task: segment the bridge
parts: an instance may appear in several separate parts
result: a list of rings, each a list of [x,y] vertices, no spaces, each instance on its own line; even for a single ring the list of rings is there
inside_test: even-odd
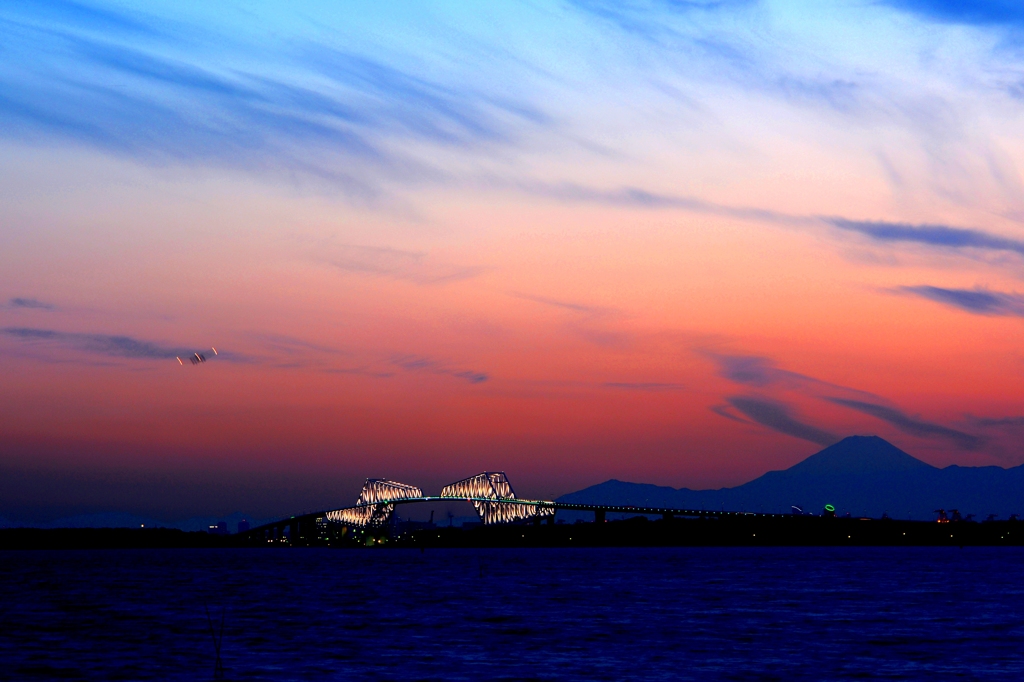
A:
[[[251,529],[246,534],[251,538],[273,543],[280,542],[291,544],[300,539],[310,540],[321,535],[325,529],[371,529],[381,531],[389,528],[394,520],[396,507],[404,505],[444,502],[466,502],[472,504],[482,525],[491,525],[530,522],[554,524],[557,510],[593,512],[595,522],[603,524],[608,514],[659,515],[666,519],[678,517],[717,518],[740,517],[774,517],[783,515],[745,512],[686,509],[648,506],[586,504],[517,498],[505,472],[484,472],[445,486],[439,495],[424,495],[421,489],[415,486],[385,479],[367,479],[354,506],[296,515]]]

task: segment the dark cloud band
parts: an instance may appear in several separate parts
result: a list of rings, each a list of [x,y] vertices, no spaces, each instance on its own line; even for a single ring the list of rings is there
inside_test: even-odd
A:
[[[187,357],[193,353],[193,349],[178,347],[166,347],[153,342],[136,339],[128,336],[116,335],[73,333],[41,329],[8,327],[0,329],[0,333],[29,343],[48,343],[83,352],[112,357],[142,359],[172,359],[179,356]]]
[[[799,421],[792,416],[788,407],[784,404],[762,398],[750,396],[737,396],[726,399],[733,407],[755,422],[781,433],[812,442],[826,447],[838,441],[839,437],[834,434],[805,423]]]
[[[1024,316],[1024,295],[988,291],[981,289],[968,290],[964,289],[952,289],[923,285],[901,287],[898,291],[915,295],[969,312],[982,315],[1009,316]]]
[[[1016,0],[971,0],[967,1],[945,0],[887,0],[886,4],[896,8],[916,14],[932,21],[982,26],[1024,26],[1024,5]]]
[[[44,310],[55,310],[57,306],[32,298],[15,297],[10,299],[9,304],[11,308],[31,309]]]
[[[944,426],[916,419],[909,416],[897,409],[882,405],[855,400],[834,397],[825,399],[831,402],[886,421],[905,433],[924,438],[932,438],[937,437],[945,439],[951,442],[959,448],[965,450],[975,450],[983,444],[982,438]]]
[[[895,242],[914,243],[951,249],[969,249],[1008,252],[1024,255],[1024,241],[1001,236],[980,230],[928,224],[916,225],[902,223],[875,221],[860,221],[834,217],[822,218],[826,223],[843,230],[856,232],[882,242]]]
[[[470,370],[453,369],[443,363],[428,357],[409,355],[392,357],[392,364],[408,371],[422,371],[461,379],[475,384],[486,382],[490,378],[486,373]]]

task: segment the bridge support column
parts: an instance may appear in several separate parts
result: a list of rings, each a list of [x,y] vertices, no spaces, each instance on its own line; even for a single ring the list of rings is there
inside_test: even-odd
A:
[[[540,526],[541,524],[542,519],[539,515],[535,515],[534,517],[533,515],[532,521],[534,526]]]
[[[553,514],[545,517],[545,522],[549,525],[554,525],[555,523],[555,515]]]
[[[606,523],[606,513],[604,509],[595,510],[595,523]]]

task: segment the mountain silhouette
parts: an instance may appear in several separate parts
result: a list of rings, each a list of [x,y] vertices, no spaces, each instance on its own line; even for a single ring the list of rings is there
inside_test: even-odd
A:
[[[825,504],[832,504],[840,514],[877,517],[887,513],[894,518],[924,520],[933,518],[936,508],[957,509],[963,514],[973,513],[982,518],[993,513],[1004,519],[1013,513],[1024,513],[1024,466],[1005,469],[998,467],[935,467],[917,459],[877,436],[850,436],[783,471],[771,471],[743,485],[715,490],[690,490],[612,480],[557,498],[561,502],[657,506],[696,509],[719,509],[756,512],[789,513],[794,504],[809,513],[820,513]]]

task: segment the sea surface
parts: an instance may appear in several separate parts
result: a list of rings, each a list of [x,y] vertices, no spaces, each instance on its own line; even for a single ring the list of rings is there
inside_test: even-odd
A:
[[[225,680],[720,680],[952,679],[1024,680],[1024,548],[747,548],[335,550],[261,549],[0,552],[0,680],[206,680],[215,678],[215,636],[220,637]]]

